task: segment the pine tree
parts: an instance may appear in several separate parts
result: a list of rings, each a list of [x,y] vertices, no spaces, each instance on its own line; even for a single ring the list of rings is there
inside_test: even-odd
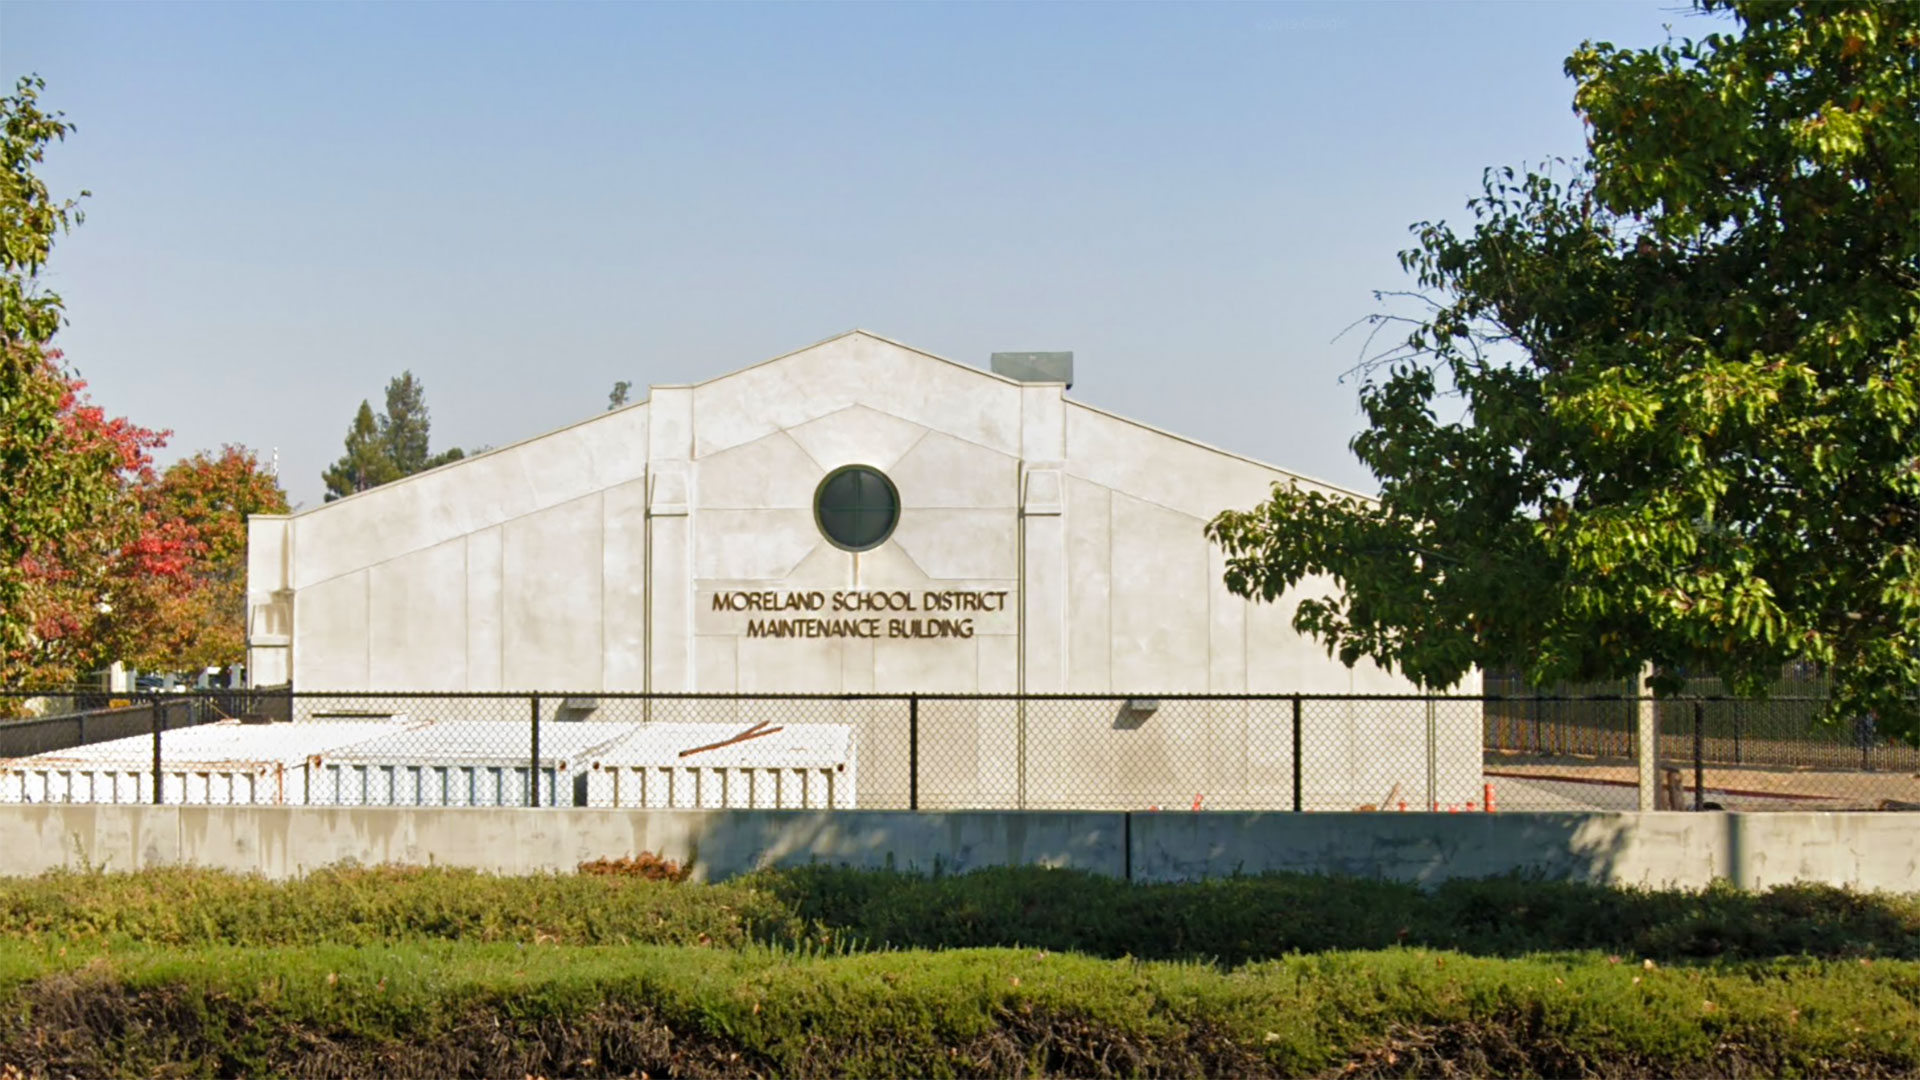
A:
[[[430,466],[430,414],[424,399],[424,386],[408,370],[391,380],[386,389],[386,411],[379,419],[380,435],[392,463],[400,476],[411,475]]]
[[[332,501],[397,479],[404,475],[395,464],[380,422],[376,417],[368,401],[363,400],[345,439],[345,455],[322,475],[327,487],[326,501]]]
[[[466,457],[461,448],[450,448],[436,455],[430,452],[430,414],[424,398],[424,384],[406,370],[391,380],[386,389],[385,412],[376,415],[367,401],[363,401],[346,437],[346,456],[322,474],[327,486],[327,502]]]

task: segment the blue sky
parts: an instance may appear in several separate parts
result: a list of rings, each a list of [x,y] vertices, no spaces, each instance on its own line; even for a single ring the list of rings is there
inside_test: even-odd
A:
[[[1579,154],[1582,136],[1561,62],[1585,38],[1639,46],[1712,25],[1670,3],[735,5],[545,4],[0,4],[0,77],[37,72],[78,129],[43,172],[58,189],[91,188],[86,223],[57,248],[50,277],[70,306],[60,343],[108,409],[174,432],[173,454],[235,442],[278,453],[292,499],[315,505],[354,409],[405,367],[426,382],[436,447],[505,444],[599,412],[612,381],[694,382],[859,326],[971,364],[995,350],[1075,349],[1076,398],[1326,480],[1372,488],[1345,445],[1360,423],[1351,379],[1360,336],[1337,334],[1377,308],[1371,290],[1405,288],[1396,258],[1416,220],[1461,217],[1484,167]]]

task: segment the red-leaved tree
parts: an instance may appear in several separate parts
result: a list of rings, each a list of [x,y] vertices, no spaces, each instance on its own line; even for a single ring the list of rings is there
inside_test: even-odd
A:
[[[44,112],[37,103],[43,81],[26,76],[0,102],[0,687],[64,685],[133,648],[148,620],[131,616],[179,605],[193,590],[192,568],[202,547],[194,524],[142,495],[156,483],[151,457],[166,435],[108,415],[86,398],[84,385],[50,344],[65,318],[60,296],[45,287],[40,274],[57,236],[82,219],[75,199],[56,198],[36,172],[50,146],[72,130],[59,112]],[[0,709],[12,708],[14,699],[0,699]]]
[[[48,147],[72,131],[60,113],[43,112],[37,103],[42,81],[28,76],[0,101],[0,688],[65,686],[114,659],[176,671],[237,661],[243,650],[245,515],[286,510],[284,494],[249,451],[229,446],[218,457],[200,454],[156,474],[152,457],[167,435],[109,415],[85,397],[85,387],[50,343],[65,319],[61,297],[44,287],[40,274],[57,236],[82,219],[76,200],[56,198],[36,173]]]
[[[122,659],[142,668],[187,672],[209,667],[224,667],[242,661],[245,649],[247,516],[253,514],[286,512],[289,505],[275,475],[263,468],[256,454],[243,446],[227,445],[218,454],[201,452],[168,466],[159,476],[142,484],[140,498],[154,537],[191,536],[191,562],[186,571],[184,589],[170,577],[146,572],[133,578],[142,586],[118,606]]]
[[[130,650],[142,620],[129,615],[182,602],[194,586],[191,573],[201,546],[193,526],[143,500],[142,489],[156,483],[152,454],[165,443],[166,435],[108,415],[85,397],[85,384],[62,368],[57,350],[43,350],[35,362],[21,362],[9,375],[9,413],[0,426],[0,504],[8,508],[0,517],[8,559],[4,654],[0,656],[0,673],[6,685],[63,685]]]

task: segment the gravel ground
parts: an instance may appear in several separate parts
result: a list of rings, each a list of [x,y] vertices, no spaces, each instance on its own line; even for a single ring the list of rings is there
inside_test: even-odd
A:
[[[1878,809],[1885,801],[1920,805],[1920,774],[1905,771],[1889,772],[1787,770],[1709,765],[1704,771],[1706,797],[1727,809],[1816,810],[1850,808]],[[1637,768],[1630,762],[1597,762],[1579,759],[1518,758],[1489,754],[1485,767],[1488,780],[1496,786],[1496,806],[1506,810],[1593,809],[1633,809],[1637,804]],[[1694,772],[1689,762],[1669,760],[1665,767],[1678,769],[1690,805]]]

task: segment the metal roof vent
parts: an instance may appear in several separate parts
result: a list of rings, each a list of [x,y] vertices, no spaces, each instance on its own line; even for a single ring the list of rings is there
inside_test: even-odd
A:
[[[1053,382],[1064,383],[1070,389],[1073,383],[1073,354],[1070,350],[1049,352],[996,352],[991,354],[991,371],[1002,376],[1024,382]]]

